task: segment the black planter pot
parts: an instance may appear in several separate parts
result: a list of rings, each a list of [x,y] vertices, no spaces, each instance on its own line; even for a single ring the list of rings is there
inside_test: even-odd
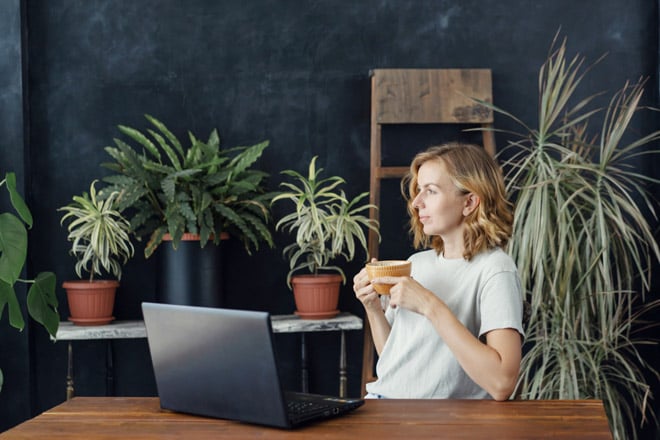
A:
[[[202,249],[198,240],[182,240],[176,250],[172,247],[171,242],[163,242],[157,251],[159,260],[156,299],[162,303],[210,307],[222,307],[224,303],[223,298],[223,280],[222,247],[209,243]]]

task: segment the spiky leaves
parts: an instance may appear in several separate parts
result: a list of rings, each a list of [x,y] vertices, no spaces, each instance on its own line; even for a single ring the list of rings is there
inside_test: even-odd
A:
[[[290,270],[287,276],[287,284],[291,287],[290,281],[293,274],[300,270],[306,270],[315,275],[320,270],[332,270],[340,273],[345,283],[345,274],[339,266],[330,263],[340,256],[349,261],[355,257],[357,243],[367,252],[367,241],[364,229],[368,228],[378,232],[378,223],[361,213],[369,210],[373,205],[359,203],[369,194],[363,192],[352,200],[348,199],[343,191],[337,188],[346,181],[340,177],[336,176],[320,179],[323,169],[316,169],[316,155],[309,164],[307,177],[293,170],[286,170],[281,172],[294,179],[298,183],[282,182],[281,187],[286,189],[271,201],[289,200],[294,204],[295,210],[281,218],[276,225],[276,229],[283,229],[296,235],[296,241],[283,249],[284,256],[289,260]]]
[[[96,181],[92,181],[89,193],[85,192],[80,196],[75,196],[70,204],[58,209],[66,214],[62,215],[61,224],[70,221],[68,228],[68,240],[72,242],[71,252],[78,260],[75,267],[78,277],[82,278],[82,271],[87,271],[91,282],[95,274],[102,275],[102,269],[121,279],[122,267],[134,253],[134,248],[130,240],[130,224],[116,208],[115,204],[119,193],[113,191],[105,200],[98,197],[95,187]]]
[[[595,95],[579,100],[576,93],[586,73],[581,56],[567,62],[565,40],[548,58],[539,74],[540,102],[538,129],[524,128],[518,139],[509,143],[518,152],[504,163],[508,188],[516,197],[514,230],[509,249],[517,264],[532,310],[526,338],[529,348],[522,360],[519,394],[528,399],[566,399],[599,398],[604,400],[615,438],[635,437],[635,423],[650,414],[647,404],[650,392],[645,375],[659,373],[640,356],[639,346],[656,342],[641,338],[636,331],[645,326],[644,315],[658,305],[658,300],[642,303],[648,288],[650,260],[660,258],[660,251],[637,200],[641,200],[653,212],[643,186],[650,179],[630,169],[629,160],[637,155],[658,153],[646,146],[660,139],[660,130],[638,138],[628,133],[629,123],[639,107],[644,81],[622,87],[604,109],[591,109]],[[605,114],[598,134],[589,135],[589,123]],[[495,111],[512,116],[491,105]]]
[[[144,133],[126,126],[119,126],[119,130],[133,142],[133,146],[117,138],[114,147],[106,147],[106,151],[115,161],[103,165],[116,173],[104,179],[109,185],[109,191],[119,191],[118,205],[120,210],[130,216],[131,227],[138,237],[149,237],[144,256],[151,256],[167,232],[173,237],[173,247],[177,247],[184,233],[200,234],[200,245],[205,246],[210,240],[219,245],[221,233],[226,232],[242,241],[247,251],[258,249],[261,242],[274,246],[271,233],[267,226],[269,221],[269,205],[272,195],[264,191],[264,179],[268,174],[251,168],[269,145],[268,141],[249,146],[221,149],[217,131],[213,130],[206,142],[196,138],[192,133],[188,134],[190,145],[186,148],[163,123],[151,116],[145,115],[154,128]]]

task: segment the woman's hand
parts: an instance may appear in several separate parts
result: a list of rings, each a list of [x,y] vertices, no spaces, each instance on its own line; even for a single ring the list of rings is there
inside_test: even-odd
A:
[[[390,332],[390,325],[386,318],[380,298],[372,286],[365,268],[353,277],[353,288],[357,298],[363,305],[365,309],[375,348],[378,354],[380,355]],[[371,262],[377,261],[374,257]]]
[[[408,276],[402,277],[384,277],[376,278],[371,281],[375,284],[391,284],[389,304],[391,308],[402,307],[422,315],[427,315],[434,303],[441,301],[435,295],[412,278]]]
[[[375,291],[370,281],[365,268],[361,268],[363,269],[353,277],[353,289],[357,298],[363,305],[367,312],[374,311],[382,311],[382,307],[379,296]],[[372,261],[376,261],[374,258]]]

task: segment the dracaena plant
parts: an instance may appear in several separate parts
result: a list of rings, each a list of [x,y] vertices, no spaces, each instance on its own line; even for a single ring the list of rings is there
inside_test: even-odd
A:
[[[95,274],[102,275],[104,270],[120,279],[122,272],[122,266],[134,255],[134,249],[130,237],[130,224],[116,208],[115,203],[119,193],[115,191],[110,193],[107,198],[102,199],[98,196],[95,186],[97,181],[93,181],[90,186],[89,193],[85,192],[81,195],[73,196],[71,203],[57,210],[65,212],[60,223],[70,222],[67,227],[68,233],[67,239],[72,242],[71,253],[78,259],[75,268],[76,273],[80,279],[84,270],[89,273],[89,281],[93,282]]]
[[[281,187],[286,189],[273,198],[273,202],[289,200],[293,211],[282,217],[275,226],[277,230],[282,229],[295,234],[295,242],[285,247],[282,254],[289,260],[290,271],[287,276],[287,283],[291,288],[291,278],[295,272],[302,270],[315,274],[323,270],[339,272],[345,284],[346,279],[343,270],[334,261],[341,257],[349,262],[354,258],[358,244],[366,253],[368,252],[365,228],[378,232],[378,222],[363,214],[375,205],[361,204],[362,200],[368,196],[368,192],[363,192],[351,200],[347,198],[345,192],[338,187],[346,182],[339,176],[320,178],[323,168],[316,168],[316,155],[309,164],[307,177],[294,170],[285,170],[281,173],[294,179],[297,183],[281,182]]]
[[[630,158],[659,153],[648,145],[660,140],[660,130],[641,135],[630,133],[629,124],[640,107],[644,81],[624,85],[603,108],[595,107],[596,95],[579,98],[578,88],[588,71],[580,54],[567,60],[565,39],[561,44],[553,44],[550,55],[540,70],[538,127],[532,128],[513,115],[487,103],[481,103],[517,122],[524,129],[508,144],[512,156],[502,163],[509,192],[515,195],[514,229],[509,249],[516,262],[532,310],[526,330],[527,349],[522,361],[518,392],[523,399],[603,399],[615,439],[637,438],[637,429],[647,417],[657,424],[648,402],[652,395],[646,375],[658,377],[658,370],[641,356],[640,346],[658,342],[639,330],[647,327],[646,316],[659,302],[644,297],[650,289],[650,265],[660,258],[660,251],[641,207],[645,205],[653,213],[653,206],[643,186],[653,180],[630,167]]]
[[[8,172],[0,182],[0,187],[4,186],[8,191],[10,203],[16,214],[12,212],[0,212],[0,319],[4,314],[5,306],[8,310],[9,325],[22,331],[25,325],[22,311],[15,288],[16,283],[25,283],[30,285],[27,295],[27,309],[29,316],[43,326],[53,338],[57,332],[59,324],[58,302],[55,292],[56,278],[53,272],[39,272],[34,279],[20,278],[26,262],[28,247],[28,233],[27,229],[32,227],[33,219],[30,210],[17,189],[15,172]],[[2,388],[3,376],[0,370],[0,389]]]
[[[171,236],[173,247],[177,247],[184,233],[199,234],[202,248],[210,241],[218,245],[223,231],[242,241],[248,253],[259,248],[261,242],[274,246],[268,224],[270,216],[269,205],[273,195],[265,191],[264,180],[269,174],[252,168],[270,142],[264,141],[254,145],[221,149],[217,130],[213,130],[205,143],[189,132],[188,136],[190,144],[186,146],[161,122],[152,116],[144,115],[153,126],[144,132],[119,124],[119,131],[133,143],[115,138],[113,147],[106,147],[106,152],[115,160],[103,165],[115,173],[103,180],[109,184],[108,191],[119,191],[118,208],[129,217],[132,229],[138,238],[147,237],[145,257],[150,257],[168,232]]]

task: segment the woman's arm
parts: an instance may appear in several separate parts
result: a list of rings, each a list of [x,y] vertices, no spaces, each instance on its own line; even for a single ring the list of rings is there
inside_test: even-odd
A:
[[[519,333],[514,329],[497,329],[486,333],[486,345],[470,333],[467,329],[441,300],[436,297],[437,303],[429,307],[425,315],[431,322],[438,333],[447,344],[462,367],[471,379],[484,389],[496,400],[500,401],[508,399],[514,391],[519,372],[521,357],[521,339]]]
[[[393,284],[390,297],[390,307],[403,307],[427,317],[440,336],[451,350],[459,363],[471,379],[485,390],[496,400],[507,400],[513,392],[517,381],[521,358],[521,337],[515,329],[498,329],[487,332],[485,344],[473,335],[456,317],[443,301],[410,277],[382,277],[377,282]]]

